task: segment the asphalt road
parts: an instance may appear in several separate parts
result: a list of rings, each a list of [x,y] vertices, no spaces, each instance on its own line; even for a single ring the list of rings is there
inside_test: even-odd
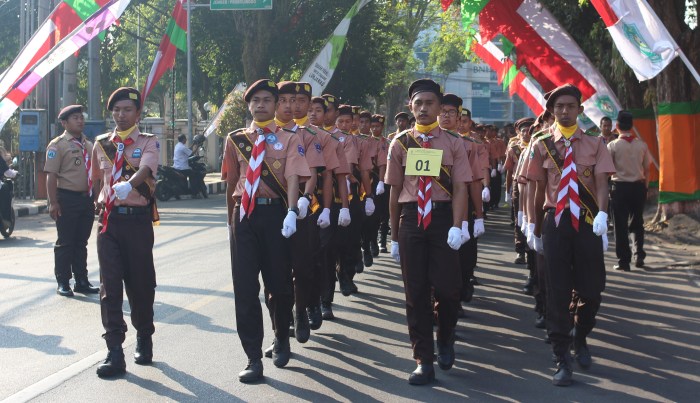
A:
[[[138,366],[131,361],[135,340],[134,331],[126,333],[127,375],[114,380],[100,380],[95,374],[96,365],[106,356],[97,295],[62,298],[55,294],[52,248],[56,230],[47,214],[19,219],[13,238],[0,241],[0,365],[0,398],[12,401],[285,401],[440,401],[470,399],[477,401],[697,401],[700,382],[700,285],[690,275],[690,268],[670,266],[675,258],[665,253],[662,244],[648,250],[647,268],[626,273],[610,271],[596,330],[588,339],[595,363],[588,372],[575,368],[575,384],[564,389],[550,385],[553,372],[550,347],[542,342],[543,331],[534,327],[533,299],[519,292],[527,274],[523,266],[513,265],[512,228],[507,225],[505,208],[490,216],[486,234],[480,241],[479,267],[476,274],[482,282],[458,327],[457,363],[450,372],[437,371],[437,382],[427,387],[408,386],[407,374],[415,368],[407,335],[400,269],[383,253],[376,263],[355,278],[361,293],[347,298],[337,293],[335,308],[337,320],[325,323],[304,346],[292,340],[293,358],[285,369],[276,368],[265,358],[265,381],[256,385],[243,385],[236,378],[247,362],[236,333],[233,296],[223,197],[219,195],[205,200],[174,201],[160,204],[162,224],[155,228],[156,245],[154,251],[158,283],[155,308],[154,365]],[[89,246],[88,266],[93,284],[99,283],[94,234]],[[265,347],[272,341],[267,314]],[[607,253],[607,264],[612,268],[614,252]]]

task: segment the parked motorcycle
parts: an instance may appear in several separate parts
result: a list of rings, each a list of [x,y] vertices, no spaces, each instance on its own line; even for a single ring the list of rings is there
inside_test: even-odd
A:
[[[6,238],[10,237],[15,227],[15,213],[12,205],[12,201],[14,194],[14,180],[3,175],[0,179],[0,234]]]
[[[179,198],[182,195],[191,195],[195,198],[200,192],[206,199],[208,190],[204,182],[204,178],[207,172],[206,165],[202,162],[200,162],[201,156],[195,155],[188,158],[188,164],[192,171],[190,180],[191,182],[192,191],[190,191],[190,187],[186,176],[172,167],[166,166],[158,166],[158,178],[156,185],[155,196],[160,201],[166,201],[173,197]]]

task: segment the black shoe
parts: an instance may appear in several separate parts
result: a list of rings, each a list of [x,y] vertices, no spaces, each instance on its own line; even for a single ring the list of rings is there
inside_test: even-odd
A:
[[[474,285],[469,282],[465,284],[464,284],[461,291],[460,298],[462,302],[464,302],[468,303],[472,300],[474,292]]]
[[[87,294],[95,294],[99,292],[99,287],[94,287],[89,281],[86,276],[85,278],[80,278],[76,279],[76,280],[72,291]]]
[[[307,308],[307,313],[309,320],[309,326],[311,330],[318,330],[322,326],[323,318],[320,306],[317,305]]]
[[[362,262],[361,253],[359,257],[358,255],[358,260],[355,265],[355,273],[358,274],[362,273],[363,272],[365,267]]]
[[[472,284],[474,286],[480,285],[480,284],[476,277],[472,275],[469,280],[470,284]]]
[[[322,303],[321,307],[322,319],[325,320],[333,320],[336,318],[335,317],[332,310],[332,306],[330,303],[326,304],[327,303]]]
[[[351,280],[349,282],[349,286],[352,294],[357,294],[359,293],[359,289],[358,288],[354,282],[355,281]]]
[[[564,357],[557,357],[557,370],[554,375],[552,381],[555,386],[567,386],[571,385],[572,381],[573,371],[571,367],[571,359],[568,354]]]
[[[537,318],[535,322],[535,327],[540,329],[544,329],[546,326],[545,316],[541,314],[537,317]]]
[[[378,257],[379,255],[379,247],[376,241],[370,244],[370,249],[372,257]]]
[[[424,385],[429,383],[435,380],[435,372],[432,363],[426,364],[419,363],[416,369],[410,375],[408,380],[409,384],[414,385]]]
[[[454,343],[450,343],[446,345],[442,345],[438,342],[438,350],[437,361],[439,368],[443,370],[447,370],[451,369],[454,363],[455,359]]]
[[[543,339],[544,343],[549,344],[551,344],[551,341],[549,337],[548,333],[545,333],[545,335]]]
[[[528,277],[528,278],[525,284],[522,289],[522,292],[527,295],[532,295],[534,294],[534,290],[535,280],[533,277]]]
[[[249,360],[247,365],[245,369],[238,374],[239,381],[243,383],[250,383],[258,381],[263,378],[263,366],[262,362],[259,358],[258,360]]]
[[[644,260],[642,259],[637,259],[635,262],[635,267],[638,268],[643,268],[644,266]]]
[[[581,341],[574,340],[573,347],[574,345],[574,357],[579,366],[583,369],[586,370],[590,368],[592,363],[592,358],[585,339]]]
[[[364,267],[371,267],[373,263],[373,255],[371,251],[366,250],[364,251],[363,252],[363,261]]]
[[[526,260],[525,253],[517,253],[515,260],[514,258],[514,263],[517,264],[525,264],[526,262]]]
[[[300,343],[305,343],[309,340],[310,334],[309,318],[305,308],[301,310],[296,312],[295,319],[294,333],[296,340]]]
[[[268,358],[272,358],[272,353],[275,346],[275,344],[274,339],[272,343],[265,351],[264,349],[264,357]]]
[[[276,338],[274,342],[274,347],[272,353],[273,364],[279,368],[286,366],[289,361],[291,354],[289,340],[288,338],[280,339]]]
[[[339,283],[339,288],[343,296],[348,296],[352,294],[353,293],[353,289],[349,281],[345,279],[341,276],[339,275],[338,281]]]
[[[389,252],[385,245],[383,245],[382,247],[381,245],[380,252],[383,253],[389,253]]]
[[[458,318],[464,318],[466,317],[466,313],[462,306],[459,306],[458,311]]]
[[[629,272],[631,269],[629,265],[618,264],[613,266],[613,269],[617,271],[622,271]]]
[[[108,350],[108,354],[104,362],[98,366],[96,372],[99,378],[108,378],[123,374],[126,372],[126,366],[124,354],[122,347],[120,346]]]
[[[153,344],[151,336],[141,337],[137,336],[137,343],[134,355],[134,362],[140,365],[144,365],[152,363],[153,353]]]
[[[75,295],[74,294],[70,287],[69,282],[64,282],[66,283],[59,283],[57,289],[56,293],[61,296],[67,297],[71,297]]]

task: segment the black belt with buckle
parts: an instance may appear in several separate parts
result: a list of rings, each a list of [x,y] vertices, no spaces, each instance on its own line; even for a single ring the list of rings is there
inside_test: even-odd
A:
[[[122,215],[135,215],[150,214],[151,208],[147,206],[141,206],[137,207],[129,206],[114,206],[112,212]]]
[[[90,195],[89,192],[82,192],[65,189],[61,188],[57,188],[58,193],[62,193],[77,196],[87,197]]]
[[[256,197],[255,200],[255,204],[259,206],[262,205],[279,205],[283,204],[283,202],[281,198],[270,198]],[[239,207],[241,198],[239,197],[238,197],[234,199],[236,208],[237,207]]]
[[[433,202],[432,203],[432,211],[435,211],[445,209],[451,209],[452,207],[452,202],[450,201],[435,201]],[[416,209],[418,207],[416,202],[410,202],[408,203],[401,203],[402,206],[405,207]]]
[[[579,216],[585,216],[587,211],[589,211],[585,208],[584,207],[580,207],[580,212]],[[546,212],[554,214],[556,213],[556,208],[548,208],[544,210]],[[570,208],[565,208],[564,211],[566,211],[570,212]]]

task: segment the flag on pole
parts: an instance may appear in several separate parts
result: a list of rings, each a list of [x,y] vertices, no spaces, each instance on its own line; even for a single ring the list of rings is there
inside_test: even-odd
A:
[[[34,88],[45,76],[78,50],[116,22],[129,4],[131,0],[111,0],[90,16],[69,33],[30,68],[4,93],[2,93],[0,103],[0,130],[14,112]]]
[[[110,0],[66,0],[59,3],[26,44],[10,66],[5,70],[0,78],[0,95],[5,94],[14,83],[19,78],[40,59],[46,55],[56,44],[75,29],[85,20],[106,4]]]
[[[453,0],[441,0],[441,2],[442,10],[445,11],[448,9],[453,2]]]
[[[207,127],[204,132],[204,136],[207,137],[218,129],[224,114],[230,105],[229,101],[233,99],[234,94],[238,93],[242,95],[246,87],[246,83],[238,83],[234,88],[227,96],[224,101]]]
[[[358,13],[358,11],[372,0],[358,0],[348,12],[340,23],[336,28],[331,37],[323,48],[311,64],[304,73],[300,81],[312,83],[313,92],[313,96],[319,96],[327,86],[333,75],[336,68],[345,45],[346,37],[352,18]]]
[[[145,84],[142,93],[143,100],[145,100],[154,87],[166,71],[171,70],[174,66],[177,50],[187,52],[187,12],[183,7],[184,0],[177,0],[169,21],[167,27],[166,32],[161,41],[153,63],[153,65]]]
[[[590,0],[602,18],[618,50],[625,61],[634,72],[639,81],[643,81],[653,78],[658,74],[677,56],[679,47],[658,17],[645,0]]]

